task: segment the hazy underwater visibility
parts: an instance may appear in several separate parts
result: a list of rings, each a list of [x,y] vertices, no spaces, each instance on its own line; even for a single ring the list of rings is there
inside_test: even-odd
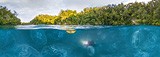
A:
[[[86,26],[70,26],[50,25],[40,25],[42,26],[36,25],[18,25],[20,26],[16,26],[13,28],[0,28],[0,57],[160,57],[160,31],[160,27],[158,26],[149,26],[145,25],[135,26]]]

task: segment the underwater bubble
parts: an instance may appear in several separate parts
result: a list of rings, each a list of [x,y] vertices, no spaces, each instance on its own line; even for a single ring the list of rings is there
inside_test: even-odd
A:
[[[24,44],[23,45],[19,45],[15,47],[14,48],[14,52],[16,57],[41,57],[40,53],[35,49],[32,47],[28,45]]]
[[[41,30],[35,30],[30,32],[32,33],[30,34],[31,36],[32,42],[38,45],[42,45],[42,46],[46,44],[47,42],[47,38],[45,34],[45,31]]]
[[[63,49],[63,47],[55,45],[51,45],[51,46],[44,47],[42,50],[41,54],[45,57],[67,57],[67,52],[68,54],[67,50]]]

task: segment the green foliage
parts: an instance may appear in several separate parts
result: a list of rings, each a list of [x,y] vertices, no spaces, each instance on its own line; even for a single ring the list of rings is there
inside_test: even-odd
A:
[[[67,25],[160,25],[160,6],[157,5],[160,5],[160,0],[153,0],[148,3],[139,2],[131,3],[125,5],[122,3],[117,5],[111,4],[107,6],[99,7],[94,7],[86,8],[82,11],[77,13],[76,11],[70,10],[62,10],[56,18],[49,18],[47,19],[47,16],[42,16],[46,18],[40,18],[36,17],[30,22],[33,24],[50,24]],[[49,19],[51,20],[55,20],[53,21],[47,21],[49,22],[44,21]],[[54,17],[56,16],[51,16]],[[45,20],[41,20],[44,19],[45,19]]]
[[[42,14],[37,16],[31,21],[29,22],[32,24],[54,24],[55,19],[59,18],[57,16],[53,16],[45,14],[46,15]]]
[[[20,19],[16,17],[17,14],[14,10],[14,13],[13,13],[5,7],[0,6],[0,25],[16,25],[21,24]]]

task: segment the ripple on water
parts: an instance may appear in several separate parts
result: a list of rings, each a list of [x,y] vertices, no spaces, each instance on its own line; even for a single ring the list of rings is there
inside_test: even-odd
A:
[[[47,43],[47,38],[45,32],[46,31],[40,30],[33,30],[35,31],[31,31],[30,35],[33,43],[35,43],[35,44],[43,46],[44,45]]]

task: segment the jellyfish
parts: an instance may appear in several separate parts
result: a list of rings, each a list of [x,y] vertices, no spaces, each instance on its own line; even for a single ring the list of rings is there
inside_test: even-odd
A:
[[[47,42],[47,38],[44,31],[42,30],[34,30],[36,31],[32,31],[31,34],[31,38],[33,42],[34,43],[39,46],[42,46],[46,44]]]
[[[41,55],[37,50],[30,46],[26,44],[19,44],[21,45],[16,45],[13,49],[14,51],[12,52],[16,54],[13,54],[17,57],[41,57]]]
[[[67,52],[68,51],[59,46],[53,45],[49,45],[51,46],[47,46],[42,49],[41,53],[43,56],[44,57],[67,57],[68,52],[67,54]]]

